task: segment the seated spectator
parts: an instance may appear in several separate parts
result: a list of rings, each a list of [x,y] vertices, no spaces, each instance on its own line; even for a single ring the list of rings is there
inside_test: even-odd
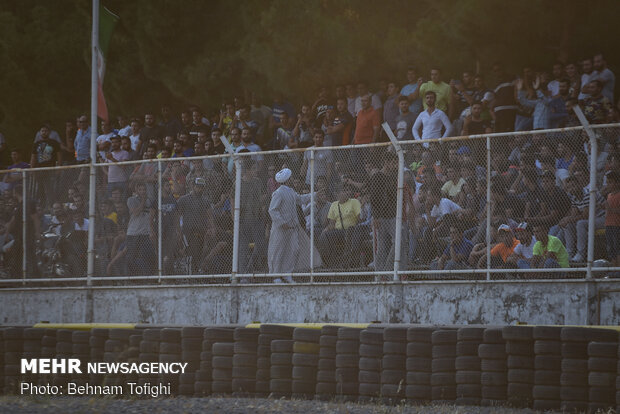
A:
[[[512,254],[508,257],[507,262],[515,265],[519,268],[524,268],[525,264],[519,264],[522,261],[529,265],[533,257],[533,249],[537,239],[534,237],[531,229],[526,222],[521,222],[515,229],[515,235],[519,242],[519,243],[515,248]]]
[[[533,226],[533,233],[537,240],[533,248],[533,257],[530,263],[522,260],[518,262],[519,269],[542,268],[569,268],[568,254],[562,242],[556,237],[548,234],[549,228],[543,224],[537,224]]]
[[[452,223],[449,228],[450,240],[449,245],[444,250],[441,256],[432,261],[430,266],[431,270],[445,270],[468,269],[469,265],[467,261],[473,247],[473,245],[471,241],[463,237],[463,231],[457,223]]]
[[[356,199],[352,197],[352,188],[344,185],[338,194],[338,199],[331,204],[328,214],[328,225],[321,233],[319,241],[321,256],[324,262],[329,266],[337,266],[347,268],[354,264],[356,268],[359,264],[362,235],[362,230],[358,225],[360,221],[361,209],[361,203]],[[337,249],[337,245],[343,245],[343,250]],[[341,251],[341,257],[336,257],[337,251]]]
[[[441,188],[442,195],[454,201],[461,202],[462,205],[463,197],[461,197],[462,188],[466,181],[461,177],[459,175],[454,165],[446,167],[446,175],[448,179],[445,183]]]
[[[510,226],[503,224],[498,227],[497,235],[498,243],[490,250],[491,258],[491,266],[494,268],[503,268],[508,267],[508,258],[513,254],[515,249],[519,242],[514,236]],[[482,267],[486,267],[486,259],[485,259]]]

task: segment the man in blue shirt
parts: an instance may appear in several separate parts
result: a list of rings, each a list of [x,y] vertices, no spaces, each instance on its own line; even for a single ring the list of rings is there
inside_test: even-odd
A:
[[[78,119],[78,130],[74,142],[74,147],[76,151],[76,159],[77,163],[86,163],[90,161],[90,153],[91,131],[86,115],[81,115]]]
[[[463,231],[457,223],[452,223],[450,226],[450,243],[446,248],[441,256],[433,261],[431,264],[431,270],[448,270],[465,269],[469,268],[468,261],[469,256],[473,248],[473,244],[470,240],[463,238]]]
[[[422,82],[421,78],[418,80],[416,77],[416,71],[414,67],[409,67],[407,73],[407,79],[408,83],[400,90],[400,95],[406,97],[410,103],[409,111],[416,116],[421,112],[422,108],[422,101],[419,96],[414,99],[414,93],[419,87]]]

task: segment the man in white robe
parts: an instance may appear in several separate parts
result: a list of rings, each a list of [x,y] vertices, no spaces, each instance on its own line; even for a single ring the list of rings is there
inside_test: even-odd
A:
[[[285,184],[290,178],[292,173],[290,169],[286,168],[277,173],[275,178],[277,182],[281,184],[279,188],[273,192],[269,212],[272,221],[268,251],[268,265],[270,273],[282,273],[289,274],[295,271],[310,270],[310,239],[300,225],[297,213],[297,205],[310,201],[311,194],[300,195],[294,190]],[[320,256],[315,247],[314,252],[314,267],[322,266]],[[294,282],[291,276],[286,276],[285,280],[290,283]]]

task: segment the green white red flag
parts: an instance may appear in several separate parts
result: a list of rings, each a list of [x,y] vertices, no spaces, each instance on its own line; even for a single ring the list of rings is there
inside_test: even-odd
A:
[[[99,14],[99,31],[98,44],[96,49],[98,54],[97,59],[98,87],[98,107],[97,114],[99,118],[106,120],[109,118],[108,111],[103,91],[103,86],[106,64],[106,58],[110,40],[114,27],[119,19],[119,17],[108,10],[108,9],[100,5]]]

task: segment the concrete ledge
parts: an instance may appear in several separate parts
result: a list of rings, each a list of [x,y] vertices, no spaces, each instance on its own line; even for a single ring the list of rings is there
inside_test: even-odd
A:
[[[386,323],[453,324],[512,324],[516,323],[581,325],[586,324],[616,325],[620,323],[620,281],[550,280],[527,281],[419,281],[415,282],[296,284],[292,285],[209,285],[97,287],[92,289],[93,321],[86,321],[89,304],[85,288],[0,289],[0,324],[32,324],[44,321],[55,323],[141,323],[174,325],[243,324],[254,322],[290,323],[311,322],[333,322],[364,323],[375,321]]]

